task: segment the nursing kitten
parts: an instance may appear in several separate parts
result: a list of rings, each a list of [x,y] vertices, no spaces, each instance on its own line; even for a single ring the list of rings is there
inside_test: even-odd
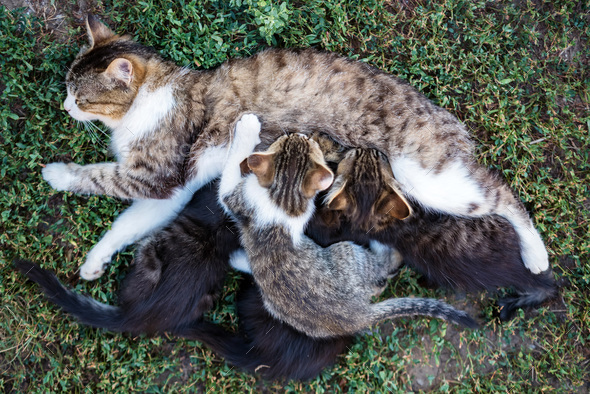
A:
[[[539,275],[532,274],[522,262],[517,235],[508,220],[496,215],[479,218],[463,218],[430,211],[415,202],[410,203],[396,193],[395,180],[386,158],[379,151],[368,149],[350,149],[338,166],[336,180],[325,197],[326,205],[318,209],[315,220],[307,227],[308,234],[324,246],[343,240],[365,243],[375,240],[397,249],[403,257],[406,264],[424,275],[428,281],[444,287],[468,291],[495,290],[499,287],[513,288],[517,294],[499,300],[501,320],[509,320],[517,308],[533,307],[556,295],[557,287],[550,269]],[[326,149],[335,149],[331,145]]]
[[[63,107],[78,121],[100,120],[112,129],[112,147],[118,162],[87,165],[52,163],[43,168],[43,177],[55,189],[81,193],[104,194],[136,200],[89,253],[80,273],[85,280],[99,277],[113,254],[172,220],[189,200],[193,192],[220,174],[235,123],[243,113],[257,113],[269,130],[296,127],[306,134],[322,129],[344,146],[378,149],[388,157],[402,193],[432,210],[471,217],[495,213],[508,219],[518,235],[525,266],[535,274],[548,269],[547,252],[523,206],[504,183],[475,162],[472,143],[463,124],[448,112],[436,106],[408,84],[369,66],[334,54],[312,50],[266,50],[246,59],[232,60],[213,70],[193,71],[164,60],[153,50],[114,33],[94,17],[88,16],[87,25],[90,45],[82,50],[72,64],[66,78],[68,94]],[[278,136],[267,133],[261,137],[268,143]]]
[[[81,323],[118,332],[152,335],[175,329],[176,327],[192,323],[213,306],[216,297],[221,292],[228,268],[229,255],[239,248],[239,240],[232,221],[226,216],[217,201],[217,182],[205,186],[196,192],[192,200],[176,219],[167,227],[146,240],[138,249],[131,270],[120,287],[118,306],[107,305],[64,287],[52,272],[42,269],[34,263],[20,261],[16,263],[18,269],[42,287],[49,300],[77,318]]]
[[[318,144],[307,136],[296,134],[280,137],[267,151],[250,155],[259,141],[260,124],[255,115],[246,114],[237,124],[227,163],[223,171],[219,188],[220,201],[237,222],[240,232],[241,243],[246,251],[254,279],[260,288],[265,307],[275,318],[314,338],[328,338],[355,334],[383,320],[401,316],[423,315],[442,318],[471,327],[478,326],[467,314],[437,300],[410,298],[391,299],[375,304],[371,304],[371,297],[380,293],[398,262],[391,250],[375,242],[371,243],[369,250],[349,242],[341,242],[323,249],[304,235],[303,231],[314,213],[314,198],[319,191],[327,189],[333,181],[333,174],[327,166]],[[242,179],[240,165],[245,158],[252,173]]]
[[[21,272],[41,286],[48,299],[72,315],[83,324],[118,332],[153,335],[168,331],[175,335],[201,341],[229,363],[245,371],[259,374],[269,380],[284,379],[308,380],[315,377],[326,367],[332,364],[353,340],[352,336],[323,339],[314,339],[273,318],[264,308],[258,287],[248,278],[242,281],[237,298],[238,332],[232,332],[202,319],[202,314],[211,308],[224,283],[230,257],[239,246],[238,232],[217,201],[217,187],[219,182],[215,181],[200,189],[175,220],[168,226],[143,242],[138,249],[130,271],[120,287],[118,306],[107,305],[64,287],[53,273],[23,259],[14,263]]]
[[[219,325],[204,321],[199,321],[192,325],[178,328],[172,334],[202,342],[227,362],[242,370],[259,375],[269,380],[285,379],[308,380],[315,378],[323,369],[335,363],[337,356],[346,352],[354,339],[353,335],[324,338],[312,338],[296,330],[287,324],[273,317],[265,308],[260,290],[250,275],[245,275],[236,298],[236,310],[238,317],[238,332],[232,332]]]

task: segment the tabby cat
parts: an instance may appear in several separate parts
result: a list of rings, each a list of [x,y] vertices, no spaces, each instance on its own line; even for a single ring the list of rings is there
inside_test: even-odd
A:
[[[451,114],[436,106],[406,83],[369,66],[334,54],[309,49],[301,50],[269,49],[249,58],[232,60],[213,70],[193,71],[164,60],[152,49],[134,42],[127,36],[118,36],[94,17],[88,15],[87,24],[90,45],[82,49],[72,64],[66,78],[67,96],[63,108],[78,121],[100,120],[112,129],[112,147],[118,162],[87,165],[52,163],[43,168],[43,177],[53,188],[81,193],[104,194],[135,200],[131,208],[124,212],[90,253],[81,269],[81,276],[87,280],[99,277],[114,253],[169,222],[190,199],[192,193],[220,174],[225,160],[233,126],[243,113],[257,113],[270,131],[295,126],[307,134],[322,129],[344,146],[378,149],[387,156],[397,180],[400,192],[431,210],[472,217],[495,213],[506,218],[518,234],[524,263],[531,272],[538,273],[548,268],[548,256],[542,241],[521,203],[513,195],[506,184],[475,162],[472,143],[464,126]],[[267,132],[261,137],[268,143],[278,137]]]
[[[237,123],[227,162],[222,173],[219,189],[220,201],[236,221],[240,230],[241,243],[245,249],[255,281],[260,287],[265,307],[277,319],[314,338],[330,338],[355,334],[382,320],[402,316],[423,315],[442,318],[474,328],[477,324],[466,314],[438,300],[410,298],[391,299],[375,304],[370,302],[372,296],[380,293],[392,272],[396,270],[399,263],[390,249],[372,241],[369,250],[349,242],[341,242],[323,249],[302,233],[314,213],[314,198],[319,191],[327,189],[332,184],[333,174],[327,166],[319,146],[315,141],[302,134],[292,134],[281,137],[263,153],[251,154],[259,142],[260,124],[255,115],[247,114]],[[242,178],[240,165],[245,159],[252,173]]]
[[[345,153],[344,158],[338,165],[336,180],[325,196],[326,205],[319,208],[315,219],[305,231],[323,247],[344,240],[366,243],[375,240],[397,249],[402,255],[406,264],[423,274],[429,281],[445,287],[468,291],[495,290],[499,287],[515,288],[517,294],[499,300],[501,320],[511,319],[516,308],[537,306],[546,300],[556,295],[556,284],[550,269],[538,275],[532,274],[521,261],[518,239],[513,228],[505,218],[495,215],[478,218],[466,218],[451,216],[430,211],[415,202],[410,203],[396,192],[395,179],[386,158],[380,152],[370,149],[352,149]],[[339,149],[324,143],[325,147],[339,153]]]

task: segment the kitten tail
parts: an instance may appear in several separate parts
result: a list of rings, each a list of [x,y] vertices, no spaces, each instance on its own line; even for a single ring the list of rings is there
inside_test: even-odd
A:
[[[528,288],[524,290],[517,290],[516,295],[502,298],[497,301],[500,308],[499,316],[502,321],[508,321],[513,318],[517,309],[521,308],[525,309],[530,308],[535,308],[539,306],[549,299],[556,297],[558,293],[558,288],[551,270],[548,270],[535,276],[536,286]]]
[[[479,327],[479,324],[465,312],[456,309],[444,302],[432,299],[418,298],[393,298],[373,305],[372,310],[373,325],[383,320],[406,316],[428,316],[445,320],[450,321],[463,326],[474,329]]]
[[[335,363],[337,356],[345,351],[352,341],[353,336],[324,339],[315,339],[307,336],[279,322],[275,321],[262,310],[258,310],[262,314],[256,315],[257,311],[251,311],[255,316],[244,317],[247,321],[242,323],[248,326],[247,334],[241,331],[234,333],[212,323],[201,321],[189,327],[178,328],[172,333],[188,339],[200,341],[230,364],[244,371],[262,376],[266,380],[273,381],[286,379],[291,380],[306,381],[317,377],[323,369]],[[264,308],[260,303],[259,307]],[[259,301],[255,301],[257,306]]]
[[[16,260],[14,264],[22,273],[42,287],[47,299],[59,306],[65,311],[76,317],[81,323],[99,328],[104,328],[111,331],[122,331],[124,318],[120,308],[101,303],[87,296],[76,293],[64,287],[53,273],[47,270],[40,268],[37,264],[23,260]]]

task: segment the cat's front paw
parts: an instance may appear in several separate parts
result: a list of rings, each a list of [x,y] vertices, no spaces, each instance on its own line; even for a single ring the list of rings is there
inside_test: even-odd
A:
[[[46,165],[46,167],[42,169],[42,175],[43,179],[49,183],[51,187],[58,191],[65,191],[70,190],[75,181],[76,178],[72,169],[72,165],[67,164],[63,163],[51,163]]]
[[[88,255],[86,261],[80,268],[80,278],[87,280],[93,280],[97,279],[103,275],[105,271],[106,266],[110,263],[111,259],[111,254],[108,255],[96,253],[95,248]]]
[[[233,147],[248,154],[252,153],[255,147],[261,142],[260,138],[261,124],[257,116],[252,114],[246,114],[236,123]]]

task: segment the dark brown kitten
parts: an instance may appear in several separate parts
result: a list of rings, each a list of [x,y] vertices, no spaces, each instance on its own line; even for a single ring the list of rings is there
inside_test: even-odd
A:
[[[223,285],[231,253],[239,248],[237,230],[217,202],[217,182],[204,187],[197,192],[191,202],[171,224],[153,236],[144,241],[138,249],[130,272],[121,285],[118,306],[103,304],[87,296],[77,293],[62,286],[54,274],[31,263],[22,261],[16,266],[31,279],[41,285],[49,300],[77,318],[81,323],[114,331],[153,335],[192,323],[201,318],[203,313],[211,308]]]
[[[117,157],[117,162],[86,165],[51,163],[43,170],[43,176],[54,188],[82,193],[107,194],[136,201],[130,210],[126,211],[93,249],[81,269],[81,276],[86,279],[98,278],[114,253],[169,222],[190,199],[191,193],[220,174],[235,121],[244,113],[257,113],[270,131],[296,127],[306,134],[322,129],[343,145],[377,149],[387,156],[403,193],[429,208],[457,215],[474,216],[496,213],[508,219],[520,238],[521,250],[526,267],[536,274],[548,268],[548,258],[542,241],[523,207],[506,185],[474,161],[472,143],[464,126],[451,114],[436,106],[406,83],[366,65],[334,54],[310,50],[267,50],[247,59],[235,59],[213,70],[199,72],[186,69],[165,61],[153,50],[134,42],[128,37],[119,37],[93,17],[88,16],[89,47],[83,49],[74,61],[66,79],[68,94],[64,107],[74,118],[83,121],[100,120],[112,129],[112,149]],[[262,137],[267,143],[277,136],[268,134]]]
[[[448,288],[470,291],[495,290],[500,287],[516,289],[516,295],[499,300],[502,309],[499,316],[504,320],[511,318],[516,308],[537,306],[546,300],[556,295],[556,286],[551,270],[539,275],[532,274],[522,262],[517,235],[508,220],[496,215],[479,218],[463,218],[429,211],[416,202],[407,202],[390,185],[396,182],[385,157],[377,150],[353,149],[346,153],[338,167],[336,180],[325,197],[326,206],[321,206],[306,231],[323,246],[343,240],[351,240],[361,243],[376,240],[397,249],[402,255],[406,264],[424,275],[429,281]]]
[[[314,378],[326,367],[332,364],[353,340],[352,335],[323,340],[311,338],[274,318],[266,311],[258,288],[249,277],[242,281],[237,298],[239,332],[232,332],[219,325],[203,321],[202,314],[211,308],[224,283],[229,257],[239,246],[238,232],[217,201],[217,181],[200,189],[179,215],[169,226],[150,237],[138,248],[131,270],[121,285],[118,306],[107,305],[65,288],[52,272],[26,261],[16,262],[17,267],[32,280],[39,284],[49,299],[83,323],[113,331],[152,335],[169,331],[176,335],[203,342],[229,363],[241,369],[274,380],[281,378],[303,380]]]

